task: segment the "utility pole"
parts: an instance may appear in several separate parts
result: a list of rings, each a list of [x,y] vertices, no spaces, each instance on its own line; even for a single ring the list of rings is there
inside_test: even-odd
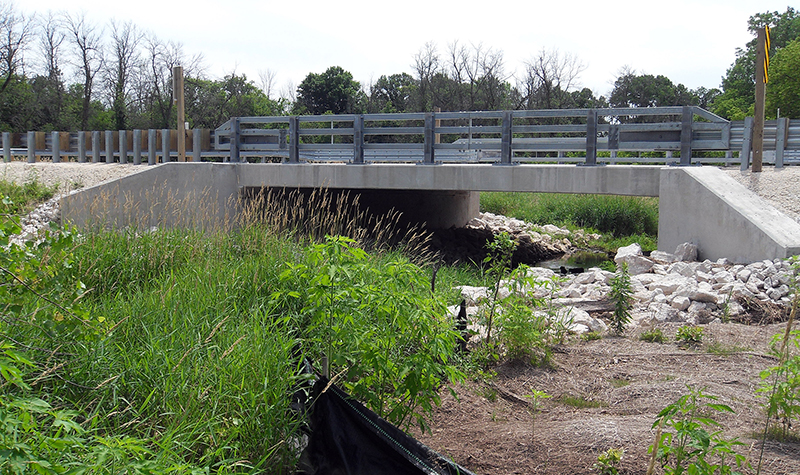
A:
[[[752,145],[753,151],[752,172],[762,172],[762,166],[765,112],[765,85],[768,80],[769,46],[769,28],[765,27],[757,29],[757,55],[755,67],[755,101],[754,114],[753,137]]]
[[[175,66],[173,69],[173,96],[177,106],[177,136],[178,162],[186,162],[186,129],[185,114],[184,91],[184,82],[182,66]]]

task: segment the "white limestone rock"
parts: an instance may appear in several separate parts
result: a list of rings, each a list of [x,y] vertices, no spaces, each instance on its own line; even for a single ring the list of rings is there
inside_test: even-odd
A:
[[[689,243],[684,243],[677,246],[676,250],[674,254],[679,261],[689,262],[693,262],[697,260],[698,254],[698,248],[696,245]]]
[[[620,247],[614,260],[619,266],[623,263],[627,263],[629,273],[632,275],[642,274],[650,271],[653,266],[653,262],[645,257],[644,257],[640,246],[637,242],[628,246]]]

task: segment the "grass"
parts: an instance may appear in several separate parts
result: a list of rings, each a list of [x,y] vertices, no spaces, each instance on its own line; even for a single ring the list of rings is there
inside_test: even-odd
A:
[[[708,345],[706,349],[708,353],[714,354],[722,356],[728,356],[734,354],[745,352],[749,352],[754,351],[750,347],[735,345],[725,345],[715,342]]]
[[[12,203],[1,206],[3,214],[21,215],[26,213],[31,210],[38,204],[46,201],[54,196],[57,190],[57,186],[47,186],[35,179],[29,180],[22,184],[18,184],[0,178],[0,200],[7,197]]]
[[[664,343],[668,341],[668,338],[666,337],[661,329],[656,328],[656,329],[647,330],[640,335],[639,339],[646,342],[655,343]]]
[[[120,230],[85,233],[66,251],[70,275],[79,276],[81,283],[54,275],[51,289],[87,287],[81,299],[75,301],[90,324],[79,332],[62,329],[63,312],[42,310],[46,303],[33,297],[20,311],[26,318],[0,320],[0,341],[22,342],[31,359],[41,363],[33,375],[32,393],[56,407],[71,409],[103,436],[125,435],[144,440],[149,451],[167,467],[189,464],[218,473],[291,473],[298,457],[297,440],[302,419],[290,410],[295,386],[304,379],[298,373],[302,353],[318,363],[324,335],[316,316],[334,309],[350,355],[339,338],[333,374],[343,371],[338,382],[352,392],[360,391],[374,398],[365,402],[390,419],[423,422],[425,411],[434,405],[439,395],[425,384],[436,387],[459,374],[449,363],[456,344],[450,322],[444,318],[444,303],[457,304],[454,282],[480,279],[480,275],[463,268],[440,268],[436,294],[429,292],[432,269],[423,259],[418,265],[365,234],[358,236],[374,250],[358,264],[339,260],[338,254],[320,254],[316,242],[273,220],[267,223],[247,222],[237,231]],[[320,275],[335,276],[337,298],[325,304],[329,281],[313,283]],[[405,372],[405,379],[379,373],[380,365]],[[324,233],[323,222],[307,215],[315,232]],[[309,270],[308,278],[293,278],[291,271],[304,267]],[[407,234],[399,246],[422,245]],[[359,364],[375,370],[358,376]],[[407,394],[400,398],[391,392],[394,385]],[[21,204],[36,200],[32,197],[19,200]],[[389,322],[375,321],[382,314]]]
[[[582,396],[576,396],[565,394],[556,399],[557,401],[564,405],[573,407],[579,409],[583,409],[607,407],[608,403],[601,401],[597,401],[589,400]]]
[[[590,228],[617,237],[637,235],[657,236],[658,227],[658,198],[627,197],[603,195],[585,195],[536,193],[481,193],[481,207],[482,211],[506,215],[537,224],[555,224],[569,227]]]
[[[617,388],[621,388],[627,386],[631,384],[631,381],[627,379],[623,378],[612,378],[610,381],[613,387]]]

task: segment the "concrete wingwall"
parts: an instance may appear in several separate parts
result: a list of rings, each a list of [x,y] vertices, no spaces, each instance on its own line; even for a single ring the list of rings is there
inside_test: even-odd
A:
[[[668,167],[661,171],[660,186],[658,249],[673,253],[678,245],[688,241],[697,245],[700,258],[713,260],[725,258],[737,263],[748,263],[766,259],[785,258],[800,253],[800,225],[720,170],[714,167],[696,167],[676,168]]]
[[[747,263],[765,259],[783,258],[800,253],[800,224],[786,216],[715,167],[604,166],[538,165],[501,166],[479,165],[366,165],[320,164],[308,165],[203,163],[171,163],[145,168],[141,172],[71,194],[61,199],[62,219],[81,228],[166,227],[206,227],[234,226],[242,205],[242,190],[263,188],[306,188],[321,187],[360,193],[362,201],[371,204],[377,212],[391,208],[401,211],[408,219],[426,223],[433,228],[461,226],[479,213],[479,191],[548,192],[615,194],[634,196],[660,196],[658,249],[672,253],[680,243],[689,242],[698,245],[700,257],[714,260],[725,257],[735,262]]]

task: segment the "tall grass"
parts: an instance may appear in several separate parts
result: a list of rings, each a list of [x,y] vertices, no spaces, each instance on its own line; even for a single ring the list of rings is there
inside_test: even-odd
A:
[[[25,310],[27,319],[0,319],[0,340],[9,339],[25,346],[39,364],[33,390],[52,405],[77,410],[83,424],[100,435],[133,437],[144,441],[163,467],[188,465],[205,468],[212,473],[292,473],[298,453],[301,417],[291,410],[295,388],[305,379],[299,372],[302,354],[316,360],[322,355],[324,333],[315,323],[315,312],[328,307],[314,300],[315,292],[332,288],[330,282],[316,277],[336,271],[335,308],[346,310],[340,316],[335,373],[341,375],[339,382],[387,417],[422,422],[438,396],[435,389],[449,377],[458,376],[449,362],[455,344],[451,324],[443,315],[443,298],[453,298],[446,286],[431,294],[429,274],[396,252],[386,251],[383,243],[397,243],[425,256],[424,234],[400,226],[400,236],[387,233],[387,221],[355,213],[337,229],[361,239],[373,252],[354,265],[320,258],[315,238],[328,232],[329,223],[308,211],[301,226],[283,216],[279,203],[267,200],[241,205],[247,211],[235,227],[203,231],[148,229],[99,230],[81,235],[68,250],[70,276],[79,276],[86,290],[79,299],[69,299],[91,325],[79,333],[63,330],[53,322],[64,318],[58,310],[42,311],[43,302],[32,295]],[[63,281],[58,286],[83,287],[76,281]],[[369,219],[382,234],[368,232]],[[316,206],[320,213],[331,212],[327,207]],[[302,276],[291,273],[304,268]]]
[[[643,234],[655,236],[658,230],[658,198],[630,197],[607,195],[586,195],[535,193],[481,193],[481,207],[482,211],[506,215],[537,224],[548,224],[569,225],[582,228],[592,228],[604,233],[609,233],[616,237]]]
[[[28,211],[38,204],[52,198],[57,190],[57,186],[47,186],[35,179],[28,180],[21,184],[13,182],[0,178],[0,200],[7,198],[10,202],[2,206],[2,212],[6,214],[18,215]]]

